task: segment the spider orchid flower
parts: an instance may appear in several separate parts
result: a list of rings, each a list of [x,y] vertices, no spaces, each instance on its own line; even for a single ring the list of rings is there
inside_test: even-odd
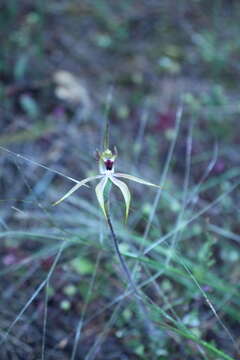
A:
[[[105,206],[104,195],[104,191],[108,181],[110,181],[119,188],[122,193],[125,203],[126,208],[125,215],[127,220],[129,212],[131,197],[131,195],[127,185],[122,181],[118,179],[121,178],[134,181],[148,186],[159,187],[159,186],[149,182],[142,179],[128,174],[115,172],[114,170],[115,160],[117,156],[117,151],[115,147],[114,154],[111,150],[107,149],[101,153],[97,152],[97,154],[99,165],[99,170],[100,174],[96,176],[86,178],[80,181],[74,186],[61,198],[52,205],[56,206],[67,198],[82,186],[93,180],[101,179],[97,185],[95,189],[97,198],[100,206],[106,218],[107,218],[107,212]]]

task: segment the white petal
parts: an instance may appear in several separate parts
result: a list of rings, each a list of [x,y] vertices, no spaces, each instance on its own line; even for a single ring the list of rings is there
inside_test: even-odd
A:
[[[127,185],[123,182],[119,180],[114,177],[115,175],[114,176],[110,176],[110,180],[120,189],[123,195],[125,201],[126,209],[126,219],[127,221],[129,210],[131,198],[131,195]]]
[[[53,206],[57,205],[67,198],[79,188],[84,185],[88,182],[102,177],[104,175],[96,175],[98,176],[90,177],[86,178],[79,182],[74,186],[60,199],[53,204]]]
[[[104,190],[108,180],[108,176],[104,176],[100,182],[98,184],[95,189],[97,198],[101,208],[105,216],[106,218],[107,216],[105,208],[104,195]]]
[[[160,188],[161,187],[157,185],[144,180],[135,176],[129,175],[130,174],[119,173],[115,173],[114,176],[116,177],[120,177],[130,180],[146,185]]]

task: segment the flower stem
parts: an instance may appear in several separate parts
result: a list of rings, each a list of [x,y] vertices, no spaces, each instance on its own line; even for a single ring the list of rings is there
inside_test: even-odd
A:
[[[148,335],[154,334],[155,332],[154,326],[148,318],[148,311],[144,302],[138,290],[136,285],[133,280],[128,267],[119,249],[118,240],[116,235],[114,231],[110,216],[109,217],[109,212],[107,212],[107,221],[112,237],[115,249],[119,260],[126,276],[133,293],[136,297],[137,302],[139,307],[139,309],[144,319],[144,324],[145,330]]]
[[[136,298],[136,300],[138,304],[140,312],[141,312],[144,319],[144,324],[145,330],[147,334],[153,334],[154,332],[154,328],[151,322],[152,321],[148,319],[148,311],[140,293],[131,275],[129,268],[122,255],[119,248],[119,243],[111,220],[110,211],[110,199],[111,187],[111,183],[109,182],[106,187],[105,191],[106,199],[107,197],[106,208],[106,218],[107,222],[113,241],[114,247],[122,268],[128,281],[128,285],[131,289]]]
[[[122,267],[129,282],[135,295],[139,298],[141,298],[141,297],[135,284],[132,278],[128,267],[120,251],[117,237],[114,231],[111,219],[109,213],[107,213],[107,221],[111,234],[116,252]]]

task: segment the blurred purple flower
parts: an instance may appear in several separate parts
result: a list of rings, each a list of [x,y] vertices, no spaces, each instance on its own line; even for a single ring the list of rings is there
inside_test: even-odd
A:
[[[155,130],[160,131],[165,131],[173,127],[175,122],[175,115],[174,113],[170,111],[166,111],[165,113],[158,113],[155,125]]]
[[[203,285],[203,290],[206,292],[210,292],[212,289],[210,286],[206,285],[204,287]]]
[[[59,118],[65,117],[65,108],[63,106],[59,105],[57,106],[53,109],[53,113],[52,113],[54,117]]]
[[[218,174],[223,172],[224,171],[226,166],[225,167],[225,163],[224,160],[220,159],[218,160],[217,161],[213,169],[213,172]]]
[[[6,266],[12,265],[16,263],[17,261],[17,257],[13,254],[8,254],[4,256],[2,261],[4,262],[2,263]]]

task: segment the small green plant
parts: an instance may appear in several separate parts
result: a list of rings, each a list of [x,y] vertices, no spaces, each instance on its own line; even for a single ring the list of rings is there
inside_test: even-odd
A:
[[[62,202],[82,186],[93,180],[101,179],[95,189],[97,198],[104,215],[107,221],[112,237],[117,256],[125,273],[127,279],[134,293],[137,297],[137,300],[144,313],[146,313],[145,307],[141,300],[141,298],[137,288],[133,280],[128,267],[120,251],[117,237],[114,230],[110,215],[109,199],[110,199],[111,184],[116,185],[122,193],[125,203],[126,209],[125,214],[125,218],[127,221],[130,205],[131,195],[127,185],[117,178],[124,178],[146,185],[160,188],[159,186],[134,176],[123,173],[115,173],[115,162],[117,155],[116,146],[113,153],[109,148],[109,121],[106,119],[106,124],[102,152],[97,151],[97,158],[99,165],[99,174],[95,176],[86,178],[80,181],[61,198],[52,205],[56,205]]]

